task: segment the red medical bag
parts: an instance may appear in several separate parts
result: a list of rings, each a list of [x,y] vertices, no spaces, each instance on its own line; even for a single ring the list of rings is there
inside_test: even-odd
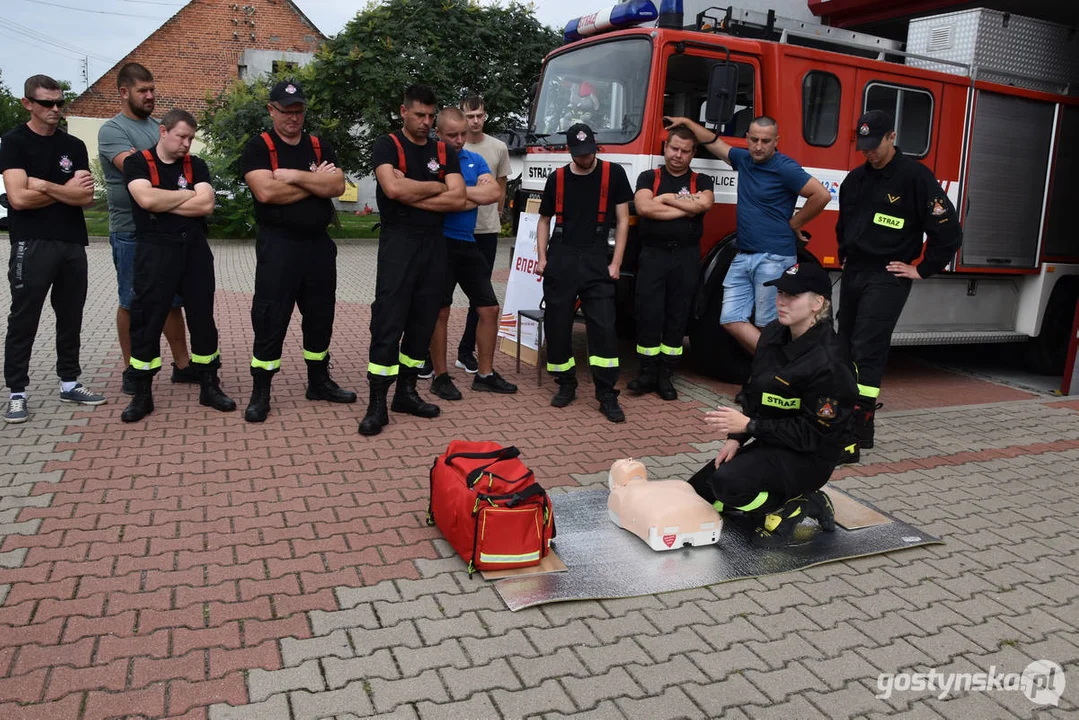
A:
[[[431,493],[427,525],[436,525],[455,550],[468,564],[468,572],[526,567],[538,564],[548,553],[551,539],[555,536],[553,511],[547,493],[535,480],[534,475],[519,458],[517,447],[503,447],[493,442],[475,442],[455,440],[435,461],[430,472]]]

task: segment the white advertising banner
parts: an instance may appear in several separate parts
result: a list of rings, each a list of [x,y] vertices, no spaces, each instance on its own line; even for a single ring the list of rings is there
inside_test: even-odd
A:
[[[514,257],[507,283],[506,295],[499,327],[499,336],[516,343],[517,337],[518,310],[538,309],[543,296],[542,278],[537,272],[538,261],[537,234],[538,221],[540,216],[536,213],[522,213],[519,220]],[[522,325],[521,331],[522,345],[538,351],[537,324],[526,319]]]

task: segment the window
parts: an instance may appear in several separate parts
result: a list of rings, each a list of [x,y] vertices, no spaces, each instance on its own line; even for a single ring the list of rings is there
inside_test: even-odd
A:
[[[683,54],[669,56],[665,80],[663,115],[688,117],[704,124],[705,106],[709,78],[713,66],[720,62],[720,58]],[[735,112],[732,119],[719,128],[719,134],[731,137],[744,137],[754,116],[754,66],[744,63],[733,63],[740,70]]]
[[[561,53],[551,59],[544,70],[531,124],[534,132],[542,136],[557,136],[577,122],[587,123],[594,130],[598,144],[619,144],[628,142],[637,136],[641,128],[650,69],[651,42],[643,37],[595,44]],[[553,137],[547,142],[557,143],[564,142],[564,138]]]
[[[841,88],[839,79],[834,74],[818,71],[811,71],[804,77],[802,85],[803,120],[803,136],[808,144],[823,147],[831,146],[837,139],[840,110]]]
[[[283,72],[295,70],[298,66],[298,62],[279,60],[274,60],[272,63],[272,72],[276,75]]]
[[[928,153],[931,136],[933,109],[933,98],[931,93],[925,90],[875,83],[870,83],[866,86],[864,111],[883,110],[891,114],[896,120],[896,145],[907,155],[923,157]]]

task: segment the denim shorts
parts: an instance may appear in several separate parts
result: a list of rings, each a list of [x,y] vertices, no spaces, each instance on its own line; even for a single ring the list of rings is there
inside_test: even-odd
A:
[[[786,269],[797,262],[797,257],[767,253],[747,253],[739,252],[731,263],[723,283],[724,293],[720,323],[748,322],[752,314],[754,324],[758,327],[763,327],[777,318],[776,298],[777,292],[774,286],[765,287],[763,283],[779,278]]]
[[[135,234],[127,232],[110,233],[110,243],[115,269],[116,267],[119,306],[126,310],[130,310],[134,295],[134,272],[136,245]],[[172,307],[177,308],[182,307],[182,298],[178,295],[174,295]]]

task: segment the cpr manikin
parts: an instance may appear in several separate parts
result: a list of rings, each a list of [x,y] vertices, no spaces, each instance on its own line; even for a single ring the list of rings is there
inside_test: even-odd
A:
[[[648,481],[647,471],[641,462],[630,458],[615,461],[609,473],[609,494],[608,505],[609,517],[616,525],[637,535],[654,550],[661,551],[688,546],[708,545],[718,542],[722,525],[722,518],[709,503],[699,496],[687,482],[679,480]]]

